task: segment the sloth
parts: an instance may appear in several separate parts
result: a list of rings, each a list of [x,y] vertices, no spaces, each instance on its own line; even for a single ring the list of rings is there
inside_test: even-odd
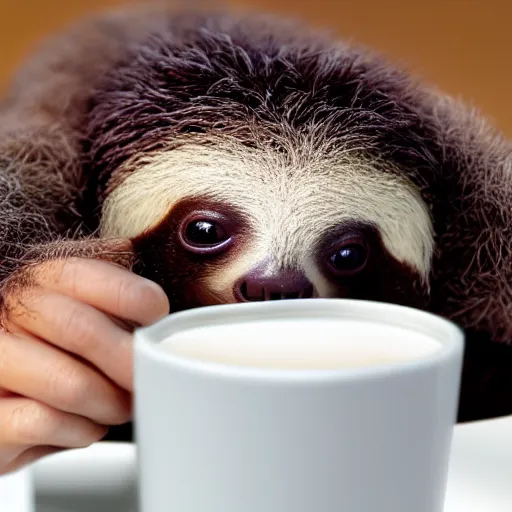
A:
[[[77,256],[113,261],[159,284],[169,298],[171,311],[227,303],[304,298],[346,298],[387,302],[422,309],[451,320],[465,329],[466,347],[458,419],[460,423],[512,413],[512,255],[510,242],[512,221],[512,155],[510,142],[475,110],[426,85],[367,49],[340,41],[336,36],[298,21],[261,14],[174,10],[160,4],[95,15],[47,41],[17,73],[0,106],[0,281],[3,312],[7,297],[29,281],[26,270],[41,261]],[[131,241],[130,250],[116,250],[119,239]]]

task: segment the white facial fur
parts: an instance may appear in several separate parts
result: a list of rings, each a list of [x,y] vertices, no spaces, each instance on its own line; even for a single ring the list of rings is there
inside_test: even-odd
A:
[[[371,162],[349,152],[323,155],[319,152],[290,152],[286,155],[266,149],[249,149],[234,143],[226,143],[221,146],[186,145],[180,148],[137,159],[125,165],[136,169],[110,194],[104,205],[101,229],[102,237],[135,237],[158,225],[178,201],[188,197],[207,195],[243,210],[251,221],[256,235],[247,249],[226,267],[208,276],[204,284],[216,295],[226,296],[235,281],[260,262],[269,258],[277,265],[290,265],[303,269],[321,296],[332,296],[331,287],[313,262],[313,248],[326,232],[345,220],[359,220],[372,223],[378,227],[387,250],[399,261],[407,263],[427,279],[433,250],[433,234],[429,211],[413,185],[398,175],[376,169],[377,162]]]

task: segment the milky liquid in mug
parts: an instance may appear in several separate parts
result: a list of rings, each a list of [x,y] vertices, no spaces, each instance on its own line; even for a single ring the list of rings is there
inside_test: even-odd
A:
[[[175,333],[160,344],[161,349],[184,358],[237,366],[289,370],[313,370],[376,366],[404,362],[427,357],[441,347],[440,343],[427,335],[398,326],[345,319],[299,319],[295,320],[262,320],[196,327]]]

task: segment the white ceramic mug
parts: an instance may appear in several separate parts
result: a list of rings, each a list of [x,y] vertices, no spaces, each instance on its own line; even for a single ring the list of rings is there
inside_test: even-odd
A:
[[[299,300],[206,307],[171,315],[154,325],[135,332],[135,394],[140,512],[442,512],[452,434],[456,418],[464,339],[462,331],[452,323],[428,313],[388,304],[336,299]],[[359,333],[361,346],[370,341],[370,351],[361,351],[371,359],[371,348],[388,347],[393,358],[401,353],[390,338],[399,329],[410,348],[417,346],[421,337],[435,343],[436,350],[420,355],[410,349],[405,360],[327,368],[316,367],[312,357],[311,368],[285,368],[286,354],[292,357],[296,346],[306,355],[332,349],[333,343],[342,346]],[[237,333],[253,363],[240,365],[232,361],[212,361],[212,353],[202,358],[183,354],[182,349],[195,338],[190,329],[209,326],[225,330],[227,338]],[[254,322],[299,322],[314,322],[314,336],[306,336],[298,343],[286,335],[258,340]],[[273,347],[275,363],[271,369],[260,352],[266,351]],[[182,348],[173,353],[172,344]],[[321,339],[331,337],[330,345]]]

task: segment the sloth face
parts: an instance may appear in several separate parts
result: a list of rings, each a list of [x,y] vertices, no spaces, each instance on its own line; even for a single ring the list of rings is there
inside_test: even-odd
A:
[[[353,48],[267,20],[229,20],[214,17],[192,19],[186,30],[164,31],[135,46],[130,57],[112,71],[90,100],[86,131],[86,153],[101,209],[101,235],[132,238],[140,261],[135,271],[163,285],[175,309],[209,304],[308,297],[345,297],[394,302],[421,307],[427,297],[434,242],[431,213],[424,200],[429,194],[423,188],[437,171],[429,129],[412,106],[407,78]]]
[[[317,297],[341,297],[388,301],[420,307],[426,296],[433,243],[429,212],[415,187],[397,173],[381,172],[369,162],[341,154],[316,154],[307,159],[298,149],[292,156],[262,148],[252,151],[232,141],[224,146],[204,146],[192,144],[126,164],[135,169],[109,196],[104,206],[101,235],[127,237],[133,239],[139,259],[138,272],[162,285],[176,309],[223,303]]]

